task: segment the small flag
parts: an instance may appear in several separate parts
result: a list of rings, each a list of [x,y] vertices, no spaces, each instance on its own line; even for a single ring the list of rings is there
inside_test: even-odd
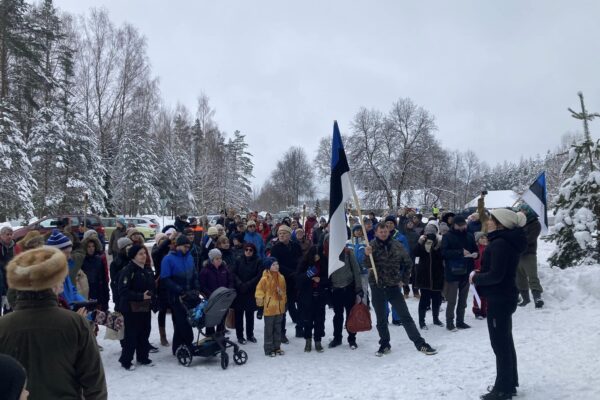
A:
[[[542,172],[535,181],[522,196],[522,199],[529,205],[539,218],[542,228],[541,233],[544,234],[548,232],[547,207],[547,196],[545,172]]]
[[[334,121],[334,125],[332,145],[331,173],[330,188],[329,225],[329,275],[344,266],[344,262],[339,259],[345,247],[347,239],[346,212],[345,203],[352,195],[350,171],[338,126],[337,121]]]

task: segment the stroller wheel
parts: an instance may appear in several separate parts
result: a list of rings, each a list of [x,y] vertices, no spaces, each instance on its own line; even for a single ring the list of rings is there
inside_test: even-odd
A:
[[[190,366],[193,358],[192,352],[190,350],[187,345],[182,345],[177,349],[176,353],[176,356],[180,364],[187,367]]]
[[[243,350],[237,351],[239,352],[234,353],[233,358],[234,362],[238,365],[242,365],[246,363],[248,359],[248,354]]]
[[[221,366],[224,370],[228,368],[229,361],[229,357],[227,353],[226,352],[222,352],[221,355]]]

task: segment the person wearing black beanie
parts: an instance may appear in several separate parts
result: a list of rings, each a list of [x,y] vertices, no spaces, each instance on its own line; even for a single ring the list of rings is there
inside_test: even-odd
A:
[[[3,395],[2,399],[11,400],[19,400],[28,399],[29,393],[26,388],[27,376],[25,369],[16,359],[4,354],[0,354],[0,391]]]

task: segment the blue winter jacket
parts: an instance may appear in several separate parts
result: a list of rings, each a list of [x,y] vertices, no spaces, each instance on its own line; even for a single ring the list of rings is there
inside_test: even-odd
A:
[[[63,284],[63,291],[62,295],[66,301],[71,307],[74,302],[81,302],[86,300],[83,296],[79,294],[76,287],[73,283],[69,275],[67,275]],[[68,261],[69,272],[74,268],[75,264],[74,260],[70,259]]]
[[[265,245],[261,235],[259,233],[255,232],[246,232],[244,238],[244,242],[248,242],[254,244],[257,250],[257,254],[261,259],[265,257]]]
[[[361,274],[368,274],[368,269],[362,264],[366,256],[365,253],[366,243],[364,239],[360,238],[354,237],[347,242],[346,247],[352,249],[359,265],[361,270]]]
[[[411,250],[407,239],[397,228],[392,234],[392,238],[398,241],[402,244],[409,255],[411,254]]]
[[[161,265],[160,281],[167,289],[169,293],[169,301],[174,305],[179,296],[184,294],[186,291],[199,290],[199,285],[197,272],[195,268],[193,257],[189,251],[185,255],[179,251],[171,251],[168,255],[163,258]]]

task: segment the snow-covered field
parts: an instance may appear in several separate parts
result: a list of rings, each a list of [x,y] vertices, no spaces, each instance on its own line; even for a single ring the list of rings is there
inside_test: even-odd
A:
[[[326,349],[324,353],[303,353],[304,339],[290,338],[291,344],[282,346],[287,354],[276,358],[265,357],[262,348],[263,321],[257,321],[255,332],[260,343],[242,346],[249,354],[248,364],[240,367],[231,362],[227,370],[221,370],[219,359],[195,358],[191,367],[180,367],[168,348],[161,348],[160,353],[150,355],[157,365],[128,372],[119,367],[119,342],[104,340],[102,327],[99,336],[111,399],[272,399],[445,399],[476,399],[495,378],[495,359],[489,343],[486,322],[475,320],[469,308],[466,321],[473,329],[452,333],[434,326],[422,333],[426,340],[440,351],[436,356],[426,356],[416,351],[402,327],[390,325],[392,352],[381,358],[373,356],[378,347],[376,329],[358,335],[358,349],[353,351],[344,345],[335,349]],[[540,273],[546,305],[543,310],[535,310],[532,305],[515,312],[513,332],[517,349],[520,383],[518,399],[600,399],[600,266],[589,266],[564,271],[549,268],[545,260],[554,246],[540,241]],[[332,335],[332,312],[328,309],[326,325],[326,343]],[[417,315],[417,300],[412,297],[407,301],[414,319]],[[151,340],[155,344],[159,343],[155,316]],[[172,333],[168,315],[168,335]],[[294,330],[288,320],[288,333]],[[431,313],[426,321],[431,324]]]

